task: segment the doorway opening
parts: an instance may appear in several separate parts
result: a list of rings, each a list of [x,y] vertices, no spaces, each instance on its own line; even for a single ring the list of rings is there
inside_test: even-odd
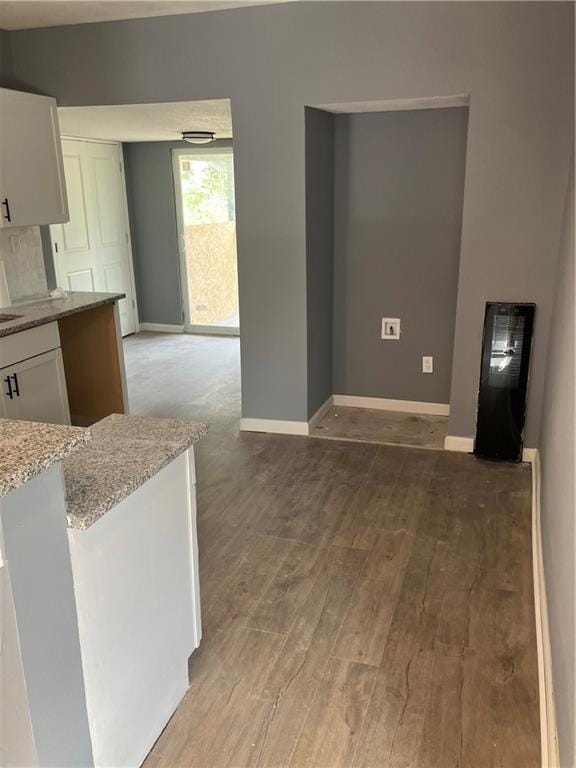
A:
[[[185,330],[192,333],[227,335],[239,335],[239,314],[233,152],[231,147],[201,149],[174,149],[172,155],[180,258],[181,280]]]
[[[125,358],[130,410],[132,414],[210,422],[212,440],[225,439],[238,428],[241,410],[238,277],[236,243],[232,116],[230,99],[59,108],[58,115],[64,142],[64,160],[71,221],[52,233],[59,247],[44,255],[53,272],[52,286],[78,291],[112,291],[127,294],[120,307],[133,310],[128,323],[120,312]],[[182,140],[183,131],[193,130],[214,132],[216,138],[208,145],[193,145]],[[182,179],[174,167],[182,161]]]
[[[313,424],[313,436],[442,449],[447,434],[456,316],[468,120],[468,96],[459,96],[423,100],[329,105],[305,109],[306,209],[308,340],[308,418]],[[332,274],[332,285],[324,278]]]

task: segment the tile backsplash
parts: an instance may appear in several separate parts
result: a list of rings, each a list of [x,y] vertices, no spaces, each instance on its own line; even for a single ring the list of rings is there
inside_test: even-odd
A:
[[[0,258],[4,263],[11,300],[14,301],[37,295],[47,291],[47,285],[40,232],[39,226],[30,227],[13,227],[0,230]]]

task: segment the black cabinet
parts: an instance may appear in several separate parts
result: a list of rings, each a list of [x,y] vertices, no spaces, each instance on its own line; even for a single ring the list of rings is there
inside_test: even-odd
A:
[[[529,367],[536,304],[528,304],[489,302],[486,306],[478,403],[475,455],[496,460],[521,461]]]

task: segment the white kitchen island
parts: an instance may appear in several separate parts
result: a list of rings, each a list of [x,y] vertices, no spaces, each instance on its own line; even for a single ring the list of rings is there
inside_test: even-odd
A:
[[[205,425],[169,420],[115,415],[92,426],[90,443],[64,460],[68,531],[88,716],[95,766],[140,766],[188,688],[188,659],[201,640],[200,600],[196,524],[196,499],[193,443],[204,434]]]
[[[201,631],[193,444],[207,431],[205,425],[182,421],[113,415],[85,430],[0,420],[0,444],[3,429],[11,445],[22,434],[30,435],[27,445],[5,465],[6,483],[0,474],[0,519],[4,555],[11,581],[24,677],[28,688],[31,730],[39,765],[140,766],[188,688],[188,658],[200,642]],[[40,451],[34,440],[52,439],[58,452],[52,461],[50,450]],[[37,453],[26,472],[17,471],[19,456]],[[74,730],[66,731],[72,724],[72,713],[79,713]],[[45,672],[57,663],[54,675]]]

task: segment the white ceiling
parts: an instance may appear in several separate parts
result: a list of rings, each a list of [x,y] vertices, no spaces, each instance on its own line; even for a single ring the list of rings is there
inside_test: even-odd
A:
[[[63,136],[131,142],[179,140],[182,131],[191,130],[207,130],[215,132],[217,138],[232,138],[232,127],[230,101],[226,99],[214,100],[109,106],[63,107],[58,108],[60,131]]]
[[[185,14],[234,8],[247,6],[291,1],[288,0],[104,0],[0,0],[0,29],[12,30],[78,24],[137,18],[155,17],[166,15]]]

